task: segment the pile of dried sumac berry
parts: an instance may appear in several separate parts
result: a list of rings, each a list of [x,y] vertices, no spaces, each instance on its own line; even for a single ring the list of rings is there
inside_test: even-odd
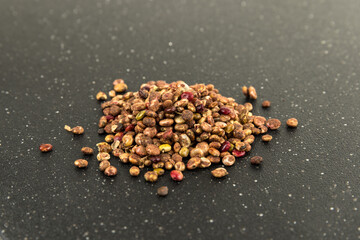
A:
[[[272,136],[266,133],[270,130],[276,130],[282,125],[278,119],[269,119],[251,114],[253,107],[251,103],[239,104],[232,98],[222,96],[212,84],[197,84],[189,86],[183,81],[168,83],[164,81],[151,81],[141,85],[140,90],[136,92],[126,92],[128,88],[123,79],[118,79],[113,82],[114,89],[109,92],[110,101],[105,92],[97,92],[96,99],[102,102],[101,106],[103,114],[99,121],[99,134],[106,134],[104,141],[97,144],[98,152],[99,170],[108,176],[116,176],[117,168],[111,165],[110,160],[112,155],[124,163],[129,163],[133,166],[129,170],[131,176],[139,176],[143,169],[145,181],[156,182],[159,176],[164,175],[166,170],[170,170],[170,177],[175,181],[182,181],[184,177],[183,171],[199,168],[207,168],[213,165],[224,165],[215,169],[211,173],[215,178],[225,177],[228,173],[224,167],[230,167],[235,163],[237,158],[244,157],[251,149],[251,145],[257,135],[261,135],[264,142],[272,141]],[[241,91],[248,98],[257,100],[257,93],[253,86],[248,87],[244,86]],[[66,130],[75,134],[83,134],[84,130],[81,126],[71,127],[65,125]],[[78,159],[73,163],[80,168],[87,168],[88,162],[84,159]],[[255,156],[250,159],[250,164],[259,165],[264,160],[259,156]],[[298,123],[297,119],[291,117],[287,122],[288,127],[297,127]],[[44,152],[52,151],[51,144],[42,144],[39,149]],[[168,192],[167,187],[160,187],[157,194],[164,197]],[[84,155],[92,155],[94,149],[87,147],[81,149]],[[265,108],[270,107],[270,101],[264,101],[261,106]]]
[[[228,167],[233,165],[237,158],[243,157],[250,151],[256,135],[264,134],[269,130],[276,130],[282,125],[278,119],[267,119],[261,116],[252,115],[252,103],[239,104],[232,98],[222,96],[212,84],[197,84],[189,86],[183,81],[168,83],[164,81],[152,81],[142,84],[139,91],[118,95],[114,92],[126,92],[127,86],[122,79],[116,79],[114,83],[114,90],[110,91],[112,99],[101,104],[103,114],[98,123],[100,134],[106,133],[105,141],[97,144],[99,153],[97,157],[100,162],[100,169],[108,176],[116,175],[117,171],[110,163],[110,152],[122,162],[131,164],[130,172],[131,176],[138,176],[143,168],[145,181],[154,182],[167,170],[171,171],[169,176],[176,181],[182,181],[184,170],[192,170],[198,168],[205,168],[219,164]],[[255,88],[251,86],[241,88],[244,95],[252,99],[257,99],[257,94]],[[225,177],[228,173],[225,168],[220,167],[211,172],[214,177]],[[107,96],[104,92],[100,92],[95,96],[99,100],[107,100]],[[268,135],[263,135],[263,141],[270,141],[272,137]],[[261,164],[260,160],[252,160],[251,164]],[[266,107],[270,106],[271,102],[267,101]]]

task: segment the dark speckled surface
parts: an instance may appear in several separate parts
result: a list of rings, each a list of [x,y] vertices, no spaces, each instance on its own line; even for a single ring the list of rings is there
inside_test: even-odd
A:
[[[217,1],[209,0],[187,1],[95,1],[66,0],[59,1],[2,0],[0,11],[0,154],[0,239],[184,239],[360,239],[359,169],[360,83],[360,4],[358,0],[332,1]],[[255,103],[254,114],[276,117],[283,121],[290,117],[297,117],[300,123],[298,129],[290,131],[284,126],[272,134],[275,140],[266,145],[256,139],[251,155],[264,156],[264,165],[258,169],[251,167],[246,157],[228,169],[230,175],[224,180],[213,180],[208,170],[186,172],[186,179],[180,184],[171,182],[167,175],[154,185],[143,182],[143,177],[131,178],[128,173],[129,166],[120,164],[116,159],[112,160],[119,169],[119,175],[112,179],[105,178],[97,169],[97,160],[91,157],[88,170],[79,171],[73,167],[73,160],[81,157],[80,148],[85,145],[92,146],[101,139],[96,132],[96,123],[100,113],[99,106],[94,96],[98,90],[110,90],[112,79],[123,77],[134,91],[145,81],[163,79],[170,81],[182,79],[190,84],[198,82],[214,83],[225,96],[232,96],[240,102],[246,101],[240,93],[240,86],[251,84],[257,87],[259,98]],[[85,126],[85,136],[75,137],[63,130],[64,124]],[[37,147],[42,141],[54,144],[54,151],[48,154],[41,154]],[[168,185],[171,193],[165,198],[158,198],[155,194],[157,186]],[[273,106],[265,112],[260,106],[262,100],[270,100]]]

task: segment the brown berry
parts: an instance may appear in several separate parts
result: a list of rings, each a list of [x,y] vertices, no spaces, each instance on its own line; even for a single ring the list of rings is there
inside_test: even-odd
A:
[[[102,161],[101,161],[99,165],[99,170],[101,171],[105,171],[106,168],[110,167],[110,162],[106,160]]]
[[[122,79],[115,79],[113,82],[113,84],[114,86],[121,83],[124,83],[124,80]]]
[[[255,88],[252,86],[251,85],[248,89],[248,95],[250,98],[251,99],[257,99],[257,94]]]
[[[244,96],[248,97],[248,88],[245,86],[242,87],[242,91],[244,95]]]
[[[81,152],[85,155],[92,155],[94,152],[92,148],[88,147],[83,147],[81,150]]]
[[[128,86],[124,83],[119,83],[114,86],[114,90],[119,93],[121,93],[125,92],[128,88]]]
[[[156,182],[158,178],[158,174],[156,172],[152,171],[149,171],[145,173],[144,176],[145,180],[149,182]]]
[[[273,137],[271,135],[267,134],[262,136],[262,141],[266,142],[270,142],[271,141]]]
[[[224,168],[216,168],[215,170],[211,171],[212,176],[216,177],[217,178],[221,178],[226,176],[227,174],[228,176],[228,173],[226,169]]]
[[[117,168],[113,166],[110,166],[106,168],[104,172],[105,175],[108,176],[113,176],[117,175]]]
[[[270,107],[271,103],[270,101],[266,100],[262,102],[262,107],[264,108],[266,108]]]
[[[76,167],[81,168],[86,168],[88,165],[88,161],[83,159],[79,159],[75,161],[74,164]]]
[[[163,197],[167,195],[168,195],[168,187],[166,186],[161,186],[163,187],[159,187],[157,190],[157,193],[158,195]]]
[[[252,165],[258,165],[262,163],[263,159],[261,156],[255,156],[251,158],[250,161]]]
[[[115,90],[110,90],[112,91],[108,91],[110,92],[108,93],[111,98],[115,97],[116,95],[116,94]]]
[[[107,96],[106,93],[105,93],[101,91],[97,93],[96,98],[98,100],[107,100]]]
[[[294,128],[298,126],[298,120],[295,118],[291,118],[286,121],[288,122],[286,122],[288,127],[293,127]]]
[[[235,157],[232,155],[227,155],[222,158],[222,163],[226,166],[232,166],[235,162]]]
[[[77,134],[75,135],[80,135],[84,133],[84,128],[80,126],[75,126],[77,127],[72,128],[72,133]]]
[[[133,176],[138,176],[140,174],[140,170],[139,167],[136,166],[132,166],[129,170],[130,175]]]
[[[281,124],[280,120],[276,119],[269,119],[266,121],[266,125],[269,129],[274,130],[278,129],[281,125]]]
[[[39,147],[40,151],[46,153],[44,152],[48,152],[52,151],[53,146],[50,144],[41,144]]]

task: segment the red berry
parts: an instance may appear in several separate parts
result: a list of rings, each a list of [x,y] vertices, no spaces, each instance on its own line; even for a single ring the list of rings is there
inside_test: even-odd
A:
[[[120,134],[114,137],[114,143],[116,141],[120,141],[121,143],[124,134],[122,131]]]
[[[106,117],[107,121],[113,120],[114,118],[115,117],[111,115],[107,115]]]
[[[232,154],[236,157],[243,157],[244,156],[246,152],[244,151],[239,151],[235,149],[232,151]]]
[[[191,103],[193,101],[194,97],[193,93],[191,92],[185,92],[181,94],[181,99],[188,99]]]
[[[125,132],[128,132],[134,130],[135,126],[134,124],[131,124],[125,128]]]
[[[172,170],[170,173],[171,178],[175,181],[182,181],[183,179],[183,175],[181,171],[176,170]]]
[[[204,105],[202,104],[200,104],[196,106],[196,112],[199,113],[203,112],[204,110]]]
[[[228,115],[232,112],[231,111],[229,108],[225,107],[221,107],[219,111],[219,113],[224,115]]]
[[[229,150],[231,146],[231,145],[229,141],[225,141],[222,145],[219,150],[221,151],[219,152],[225,152]]]

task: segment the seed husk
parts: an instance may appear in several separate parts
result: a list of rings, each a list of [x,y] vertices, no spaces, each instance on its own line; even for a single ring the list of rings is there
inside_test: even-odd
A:
[[[163,197],[168,195],[168,187],[166,186],[161,186],[163,187],[159,187],[157,190],[157,193],[158,195]]]
[[[107,100],[107,96],[106,93],[105,93],[101,91],[96,94],[96,99],[99,100]]]
[[[286,122],[288,127],[290,127],[294,128],[298,126],[298,120],[295,118],[291,118],[286,121],[288,122]]]
[[[66,125],[65,124],[64,129],[67,131],[72,132],[72,128],[70,126]]]
[[[224,168],[216,168],[215,170],[211,171],[212,176],[214,176],[216,178],[221,178],[226,176],[227,174],[228,176],[228,173],[226,169]]]

